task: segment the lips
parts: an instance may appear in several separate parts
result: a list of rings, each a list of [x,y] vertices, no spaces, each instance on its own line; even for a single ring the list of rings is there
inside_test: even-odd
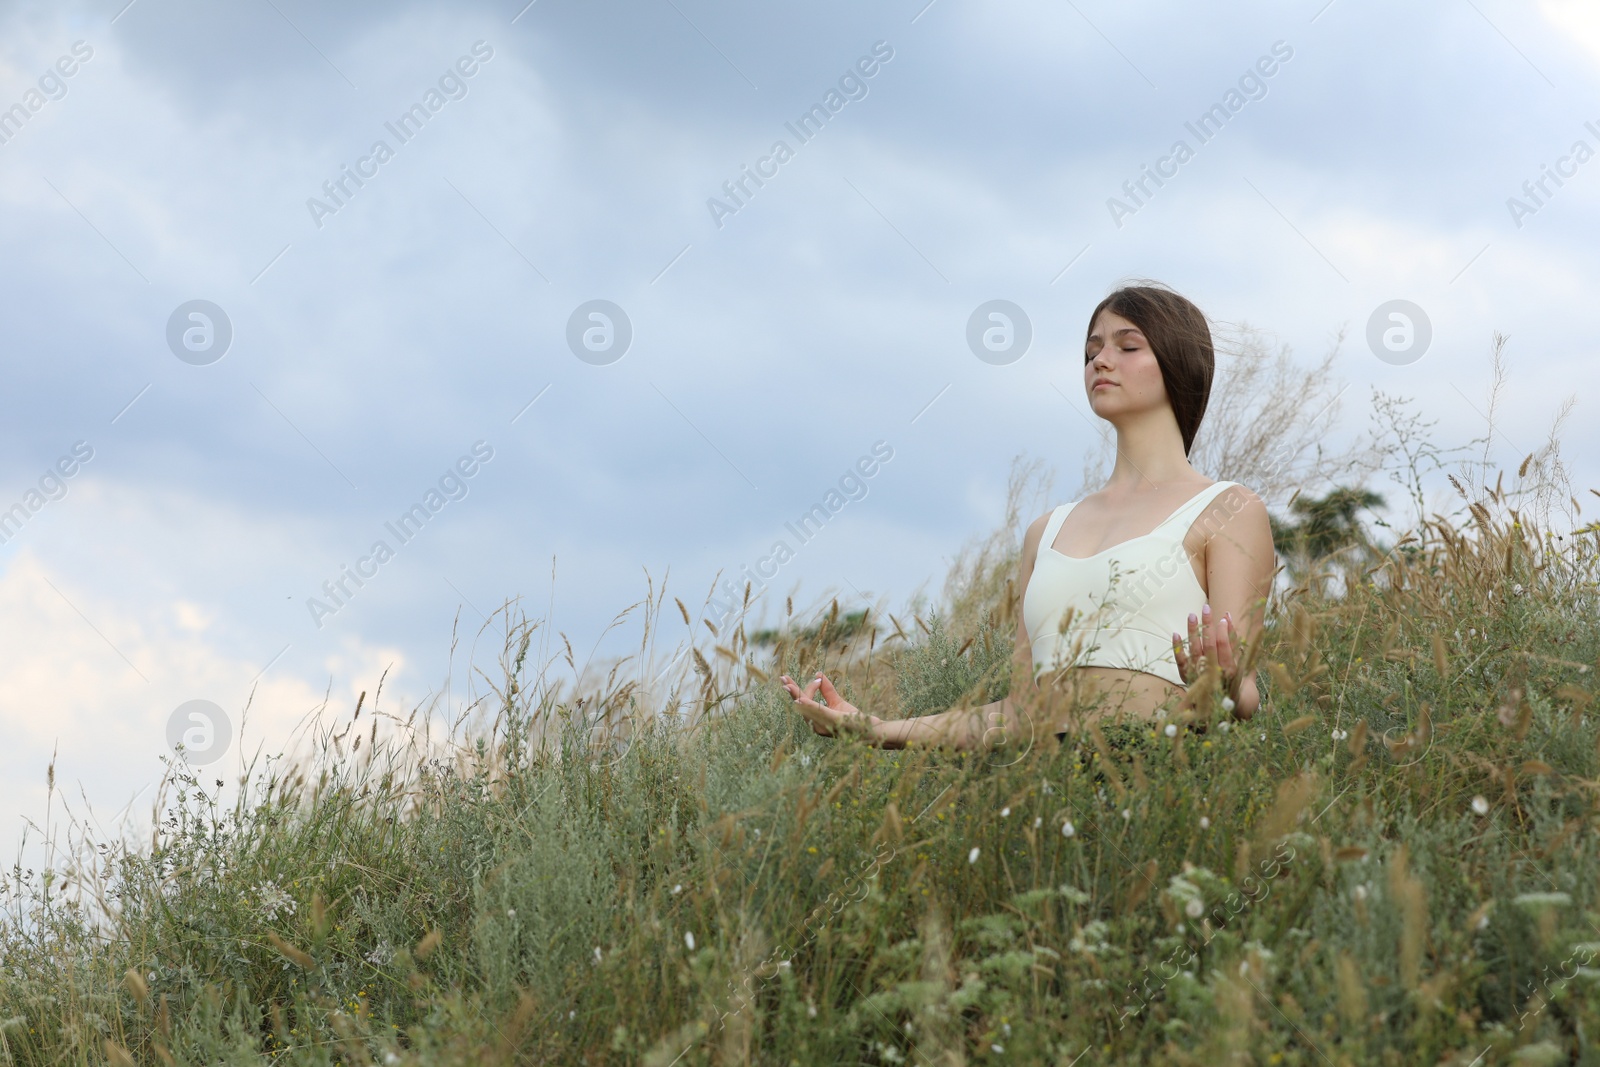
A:
[[[1102,386],[1113,386],[1117,384],[1108,380],[1100,379],[1092,383],[1091,390],[1097,389]]]

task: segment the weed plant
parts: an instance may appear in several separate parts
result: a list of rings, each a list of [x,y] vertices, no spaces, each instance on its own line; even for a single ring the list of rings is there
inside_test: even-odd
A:
[[[697,714],[651,713],[638,687],[560,698],[528,660],[533,626],[509,619],[492,729],[445,756],[354,716],[307,762],[262,772],[229,810],[199,773],[174,763],[154,839],[105,844],[63,870],[12,873],[0,933],[0,1061],[17,1064],[689,1064],[1112,1063],[1233,1064],[1600,1063],[1600,720],[1592,703],[1600,650],[1597,528],[1559,536],[1538,530],[1490,489],[1460,529],[1438,518],[1416,529],[1333,596],[1312,572],[1270,611],[1261,649],[1264,707],[1254,719],[1194,736],[1153,727],[1147,755],[1099,771],[1049,737],[998,753],[879,749],[813,735],[774,678],[827,669],[857,706],[888,716],[980,703],[1004,692],[1014,615],[1004,601],[955,615],[982,621],[966,633],[936,617],[907,629],[873,617],[841,634],[836,609],[753,651],[740,625],[692,653]]]

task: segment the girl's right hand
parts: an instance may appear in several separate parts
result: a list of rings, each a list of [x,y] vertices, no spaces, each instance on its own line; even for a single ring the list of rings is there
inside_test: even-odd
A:
[[[870,733],[883,719],[862,712],[843,698],[824,674],[819,672],[815,679],[802,688],[788,675],[780,675],[781,682],[794,699],[794,706],[807,720],[816,734],[832,737],[842,732]],[[824,702],[820,702],[815,698],[819,688]]]

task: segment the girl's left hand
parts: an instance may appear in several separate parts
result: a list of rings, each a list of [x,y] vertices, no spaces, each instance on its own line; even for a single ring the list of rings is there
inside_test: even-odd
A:
[[[1182,637],[1173,633],[1174,654],[1180,675],[1187,686],[1191,686],[1214,665],[1220,673],[1220,691],[1237,704],[1244,679],[1240,666],[1243,658],[1240,639],[1229,614],[1225,612],[1220,620],[1212,620],[1209,605],[1204,605],[1201,620],[1191,613],[1188,625],[1188,655]]]

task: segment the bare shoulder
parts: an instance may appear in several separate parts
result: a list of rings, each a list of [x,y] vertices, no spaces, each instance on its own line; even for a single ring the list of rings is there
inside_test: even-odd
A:
[[[1219,513],[1221,521],[1212,532],[1212,536],[1226,531],[1228,540],[1237,543],[1247,540],[1258,540],[1264,535],[1270,543],[1270,519],[1266,505],[1254,491],[1239,483],[1229,484],[1219,495],[1213,505],[1213,510]]]

